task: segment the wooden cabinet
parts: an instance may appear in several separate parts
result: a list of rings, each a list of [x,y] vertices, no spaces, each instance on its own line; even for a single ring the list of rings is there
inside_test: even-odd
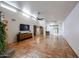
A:
[[[26,40],[24,39],[32,38],[32,33],[19,33],[17,36],[17,41]]]

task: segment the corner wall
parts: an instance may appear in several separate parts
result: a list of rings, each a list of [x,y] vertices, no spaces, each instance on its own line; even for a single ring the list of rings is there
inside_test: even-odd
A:
[[[64,36],[67,41],[74,51],[75,51],[79,58],[79,2],[76,6],[65,20],[64,23]]]

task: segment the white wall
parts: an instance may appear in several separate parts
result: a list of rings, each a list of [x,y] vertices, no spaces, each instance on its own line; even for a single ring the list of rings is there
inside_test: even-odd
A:
[[[30,30],[32,31],[29,31],[33,33],[33,25],[38,25],[37,21],[34,20],[30,18],[28,18],[22,15],[21,12],[13,12],[7,9],[3,8],[0,7],[1,9],[0,10],[2,10],[2,11],[7,18],[6,18],[8,21],[8,43],[10,43],[15,42],[17,38],[17,34],[20,32],[19,29],[19,25],[22,24],[26,24],[30,25]],[[12,21],[11,19],[15,19],[17,21]],[[29,32],[28,30],[27,32]]]
[[[79,56],[79,2],[69,15],[64,22],[64,36],[67,41],[69,44],[71,46],[78,56]]]

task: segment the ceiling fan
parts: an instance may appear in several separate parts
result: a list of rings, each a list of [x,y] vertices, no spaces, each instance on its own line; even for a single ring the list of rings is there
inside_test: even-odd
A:
[[[39,15],[40,17],[40,12],[38,12],[37,20],[42,20],[46,18],[40,18]]]

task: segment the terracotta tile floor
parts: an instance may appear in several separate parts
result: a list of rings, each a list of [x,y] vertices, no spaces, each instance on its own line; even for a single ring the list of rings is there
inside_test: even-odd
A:
[[[51,36],[44,37],[42,36],[38,36],[30,39],[24,40],[20,42],[11,44],[8,46],[11,48],[15,48],[15,55],[12,57],[17,58],[71,58],[75,57],[73,58],[77,57],[75,53],[73,51],[69,46],[67,42],[66,43],[65,39],[62,38],[64,37],[60,37],[51,35]]]

